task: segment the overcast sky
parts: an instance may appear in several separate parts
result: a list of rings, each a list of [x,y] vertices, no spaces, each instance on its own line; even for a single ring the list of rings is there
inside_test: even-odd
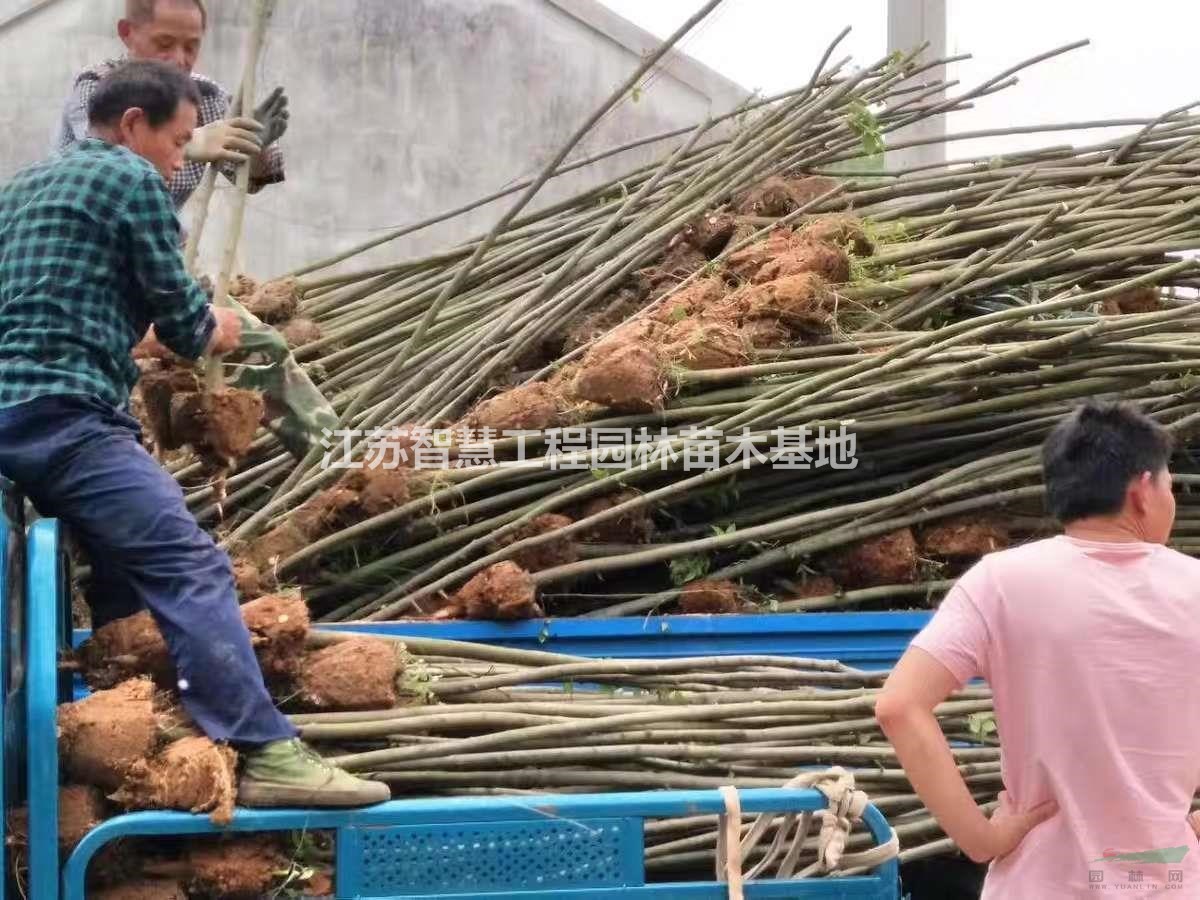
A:
[[[1082,38],[1091,39],[1091,45],[1024,71],[1019,85],[979,101],[979,108],[954,114],[947,128],[952,131],[1131,117],[1149,117],[1200,99],[1200,0],[1006,0],[1002,3],[973,0],[948,0],[948,53],[971,53],[974,59],[954,66],[949,77],[961,80],[961,88],[973,86],[1030,56]],[[886,54],[886,0],[843,0],[839,3],[820,3],[803,0],[727,0],[683,42],[684,51],[746,87],[777,93],[805,80],[831,38],[847,24],[854,29],[842,48],[863,65]],[[700,0],[602,0],[607,6],[654,34],[665,38],[702,5]],[[1069,142],[1058,134],[960,142],[952,155],[970,155]],[[1100,140],[1106,132],[1091,132],[1071,139],[1077,144]]]

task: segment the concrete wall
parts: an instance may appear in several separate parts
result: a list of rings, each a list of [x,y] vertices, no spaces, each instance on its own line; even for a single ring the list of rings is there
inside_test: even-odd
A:
[[[931,61],[947,57],[947,0],[888,0],[888,51],[904,53],[927,42],[928,47],[923,58]],[[928,118],[890,134],[888,139],[897,143],[915,140],[936,140],[940,142],[899,149],[887,152],[887,166],[893,170],[945,162],[947,145],[939,141],[946,135],[946,116]],[[938,66],[925,73],[921,78],[927,84],[947,80],[947,66]],[[942,91],[928,96],[925,102],[934,102],[946,99],[946,91]]]
[[[290,90],[293,125],[283,144],[288,157],[288,182],[251,198],[243,256],[246,271],[275,275],[483,195],[536,172],[611,91],[627,77],[657,41],[590,0],[279,0],[259,78],[263,92],[278,82]],[[46,152],[73,71],[121,50],[114,29],[121,0],[52,0],[0,32],[0,178]],[[683,56],[654,78],[637,103],[629,99],[607,117],[577,152],[578,156],[697,121],[709,113],[733,109],[746,92]],[[199,69],[231,87],[239,81],[252,4],[247,0],[211,0],[213,19]],[[488,229],[505,207],[495,204],[393,243],[355,264],[419,255]],[[564,197],[659,156],[675,145],[670,142],[631,152],[552,182],[541,201]],[[215,268],[216,245],[224,229],[226,197],[220,198],[202,250],[207,268]],[[0,0],[0,23],[18,9],[33,5],[30,0]]]

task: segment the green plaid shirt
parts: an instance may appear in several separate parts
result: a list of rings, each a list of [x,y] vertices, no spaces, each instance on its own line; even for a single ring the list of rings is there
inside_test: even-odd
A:
[[[130,353],[153,323],[159,340],[180,355],[193,360],[202,355],[215,326],[205,292],[186,271],[180,250],[180,227],[166,183],[149,162],[129,150],[88,138],[61,156],[25,169],[0,191],[0,409],[46,395],[90,395],[123,409],[139,373]]]

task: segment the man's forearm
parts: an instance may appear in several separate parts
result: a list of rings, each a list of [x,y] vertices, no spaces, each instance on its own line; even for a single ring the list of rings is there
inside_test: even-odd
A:
[[[284,160],[281,148],[277,145],[272,145],[252,160],[250,174],[250,186],[251,192],[256,192],[268,185],[282,183],[285,179],[285,173]]]
[[[896,710],[880,719],[881,727],[896,751],[900,763],[918,795],[949,837],[972,859],[981,862],[992,857],[994,851],[988,846],[989,834],[988,821],[976,804],[955,762],[949,746],[933,713],[913,706]]]

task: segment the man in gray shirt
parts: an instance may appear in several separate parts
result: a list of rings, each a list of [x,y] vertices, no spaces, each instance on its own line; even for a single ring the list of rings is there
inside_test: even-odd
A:
[[[118,22],[117,31],[128,52],[125,57],[108,60],[87,68],[76,76],[55,142],[55,151],[62,152],[87,136],[88,103],[99,81],[125,60],[155,59],[175,64],[191,76],[200,94],[199,121],[193,140],[187,149],[185,167],[172,178],[168,186],[177,209],[181,209],[201,182],[206,164],[215,162],[231,180],[235,177],[237,164],[251,160],[250,192],[284,180],[283,156],[276,142],[285,133],[288,123],[287,97],[279,87],[250,116],[230,117],[232,98],[218,83],[193,72],[208,23],[208,12],[203,0],[126,0],[126,15]]]

